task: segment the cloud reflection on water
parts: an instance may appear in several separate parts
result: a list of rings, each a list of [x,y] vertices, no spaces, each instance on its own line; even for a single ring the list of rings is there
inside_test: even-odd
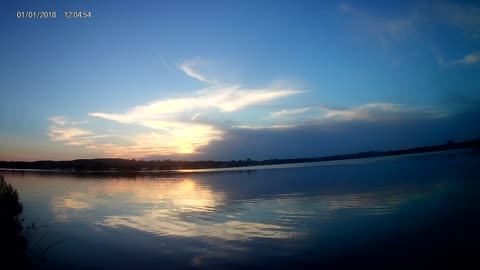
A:
[[[414,198],[410,192],[406,193],[397,190],[346,194],[321,194],[305,196],[305,194],[290,194],[251,199],[229,199],[226,192],[215,190],[210,186],[192,178],[170,179],[166,178],[155,181],[147,180],[128,181],[124,180],[104,181],[89,183],[88,188],[83,192],[76,191],[55,197],[50,201],[58,222],[76,222],[83,220],[101,226],[113,228],[130,228],[160,236],[195,238],[207,237],[229,241],[233,240],[242,241],[256,238],[277,239],[298,238],[308,233],[302,225],[309,222],[319,222],[331,219],[343,211],[349,211],[361,215],[380,215],[393,213],[399,205]]]
[[[188,237],[211,237],[220,238],[224,240],[247,240],[253,238],[270,238],[281,239],[294,237],[295,233],[291,231],[293,228],[271,224],[237,221],[229,221],[217,223],[203,222],[196,223],[180,220],[176,217],[162,215],[163,213],[158,214],[157,212],[153,211],[140,216],[121,217],[119,216],[110,217],[98,224],[113,227],[125,226],[154,234],[162,235]],[[164,217],[169,218],[165,221]]]
[[[86,210],[97,210],[108,209],[116,212],[127,213],[141,211],[148,209],[161,209],[162,211],[175,213],[186,212],[210,212],[223,203],[225,195],[220,192],[214,192],[206,186],[197,185],[195,180],[188,178],[178,180],[164,179],[157,181],[102,181],[88,184],[88,189],[83,192],[72,192],[52,198],[51,203],[53,212],[57,214],[57,219],[67,221],[77,216],[78,212]]]

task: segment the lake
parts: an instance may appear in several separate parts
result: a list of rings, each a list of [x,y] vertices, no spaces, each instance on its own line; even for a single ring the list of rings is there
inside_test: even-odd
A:
[[[480,152],[458,151],[453,152],[309,164],[249,170],[155,173],[89,173],[0,171],[7,181],[18,189],[24,208],[25,225],[34,223],[36,229],[31,234],[29,251],[36,262],[36,268],[53,269],[305,269],[331,268],[427,269],[451,264],[476,263],[480,244],[479,222],[480,204]]]

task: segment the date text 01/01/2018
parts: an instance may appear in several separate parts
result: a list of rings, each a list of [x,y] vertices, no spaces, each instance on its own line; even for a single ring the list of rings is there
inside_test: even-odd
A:
[[[57,12],[55,11],[18,11],[16,14],[17,18],[24,19],[55,19],[57,16]]]
[[[54,19],[58,16],[56,11],[19,11],[16,13],[16,17],[20,19]],[[64,18],[71,19],[82,19],[91,18],[93,14],[89,11],[67,11],[65,12],[64,13]]]

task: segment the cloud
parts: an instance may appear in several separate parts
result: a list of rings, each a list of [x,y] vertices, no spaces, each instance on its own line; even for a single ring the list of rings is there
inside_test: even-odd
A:
[[[370,103],[346,109],[319,108],[322,113],[321,118],[327,119],[346,120],[379,121],[388,121],[407,120],[413,118],[441,118],[447,116],[448,112],[432,107],[425,106],[423,107],[408,107],[403,105],[391,103]]]
[[[65,143],[65,145],[76,146],[82,146],[92,144],[95,142],[93,139],[80,139],[82,140],[73,141],[69,141]]]
[[[467,66],[477,64],[480,60],[480,54],[476,52],[475,53],[471,53],[464,56],[463,58],[455,60],[449,62],[445,61],[443,57],[438,56],[437,59],[437,63],[442,66],[446,67],[463,66]]]
[[[188,61],[190,62],[186,62],[179,65],[179,68],[189,76],[200,81],[205,82],[210,84],[215,83],[204,76],[196,71],[193,67],[199,64],[199,61]]]
[[[403,62],[402,58],[409,55],[416,57],[422,56],[421,46],[426,46],[426,51],[433,54],[439,64],[443,66],[470,65],[478,62],[478,53],[470,54],[461,59],[454,61],[446,61],[439,51],[450,51],[452,48],[443,48],[446,36],[455,38],[470,39],[475,42],[480,36],[480,5],[471,3],[457,3],[448,1],[419,2],[407,7],[407,11],[396,10],[394,15],[388,17],[381,13],[376,13],[372,10],[364,10],[348,4],[342,4],[337,7],[338,11],[347,18],[353,31],[352,36],[359,35],[368,38],[367,41],[372,39],[378,41],[388,54],[395,53],[394,49],[402,48],[413,53],[407,54],[399,52],[397,56],[393,55],[392,64],[397,65]],[[443,38],[435,40],[440,30]]]
[[[478,110],[461,113],[453,113],[440,117],[433,113],[395,112],[385,113],[390,116],[384,116],[381,109],[374,113],[372,109],[344,109],[340,114],[336,111],[329,117],[318,118],[314,120],[305,121],[289,128],[280,129],[270,128],[231,128],[225,131],[221,141],[214,141],[198,150],[204,154],[197,157],[197,159],[214,159],[225,160],[250,158],[259,160],[277,158],[315,157],[378,150],[388,150],[444,143],[450,139],[457,141],[478,138],[480,134],[480,127],[474,124],[480,114]],[[362,112],[355,116],[355,112],[363,110],[370,111],[370,115]],[[386,119],[395,119],[391,121]]]
[[[48,119],[54,124],[49,127],[48,132],[49,130],[49,136],[52,141],[68,141],[80,139],[88,135],[94,134],[91,131],[79,128],[73,127],[67,121],[64,117],[56,117],[52,117]]]
[[[259,125],[242,125],[238,126],[232,126],[232,128],[245,129],[255,130],[272,129],[286,129],[296,127],[295,125],[272,125],[268,126],[264,125],[263,126]]]
[[[371,122],[390,121],[404,121],[419,117],[424,118],[439,118],[447,116],[448,112],[431,106],[415,107],[407,106],[399,104],[383,102],[385,103],[369,103],[349,108],[336,108],[324,106],[314,106],[295,109],[283,110],[270,113],[270,118],[291,123],[293,121],[297,126],[305,123],[334,121],[367,121]]]
[[[289,110],[287,109],[275,112],[270,113],[270,117],[275,118],[282,118],[289,117],[301,114],[303,114],[311,110],[311,108],[307,107],[303,108],[291,109]]]
[[[58,116],[53,117],[49,118],[50,121],[57,125],[61,125],[62,126],[66,124],[66,119],[64,117]]]
[[[465,55],[464,58],[459,60],[455,61],[455,63],[465,65],[470,65],[478,63],[480,59],[480,54],[478,53],[470,53],[472,54]]]
[[[199,147],[207,145],[211,140],[220,140],[223,132],[212,127],[208,126],[188,126],[163,133],[153,132],[147,134],[139,134],[126,137],[131,143],[131,145],[108,143],[101,144],[99,143],[88,145],[87,148],[101,151],[107,155],[113,157],[119,157],[142,158],[154,156],[167,156],[179,154],[189,154],[198,153],[197,150]]]
[[[89,121],[82,121],[72,122],[61,116],[56,116],[47,119],[52,122],[48,129],[48,135],[51,141],[57,142],[58,141],[62,142],[66,145],[73,146],[79,146],[88,145],[94,143],[96,139],[108,137],[112,135],[99,135],[94,133],[93,131],[81,128],[75,127],[76,125],[85,124]]]
[[[63,123],[63,127],[55,125],[50,128],[52,141],[64,141],[65,145],[76,146],[83,146],[88,149],[100,152],[109,157],[147,158],[172,157],[187,154],[191,157],[206,158],[219,158],[210,155],[212,150],[210,144],[221,145],[227,149],[231,149],[233,145],[225,145],[221,142],[237,144],[232,138],[232,134],[243,134],[239,130],[261,132],[251,136],[263,136],[265,131],[268,135],[260,140],[272,138],[264,147],[246,142],[236,146],[254,147],[261,151],[271,152],[268,145],[275,142],[275,136],[284,136],[296,141],[296,132],[307,130],[311,127],[315,130],[324,132],[346,127],[351,124],[354,126],[368,123],[372,125],[393,125],[397,123],[415,122],[419,119],[428,119],[432,120],[448,117],[449,113],[433,107],[412,107],[391,103],[369,103],[349,108],[337,108],[322,106],[314,106],[291,109],[286,109],[270,113],[271,124],[249,125],[235,125],[219,127],[218,125],[196,121],[200,113],[194,115],[195,120],[180,117],[185,109],[167,110],[168,106],[157,107],[148,105],[130,110],[124,114],[95,114],[95,116],[123,124],[139,124],[152,130],[148,133],[138,133],[120,136],[124,141],[115,143],[112,139],[102,143],[97,138],[114,136],[107,134],[95,134],[91,131],[70,127],[67,120],[59,121],[56,117],[52,122]],[[154,108],[163,108],[161,112]],[[280,142],[281,146],[288,142]],[[194,109],[199,110],[203,105]],[[167,105],[171,101],[164,101]],[[297,143],[295,147],[301,148]],[[187,106],[179,108],[191,108]]]
[[[261,88],[249,88],[236,84],[217,84],[205,77],[193,68],[199,62],[191,61],[178,66],[181,70],[191,77],[210,84],[210,87],[196,92],[189,96],[163,99],[153,101],[146,104],[133,107],[121,113],[92,112],[87,115],[97,118],[112,121],[124,125],[137,125],[147,128],[147,131],[116,135],[111,134],[107,131],[94,132],[74,126],[85,122],[69,122],[63,117],[53,117],[49,120],[54,124],[48,129],[51,141],[61,141],[70,146],[83,146],[91,150],[99,151],[105,155],[112,157],[128,157],[141,158],[155,156],[163,156],[189,154],[201,154],[198,149],[207,145],[213,140],[221,140],[224,132],[224,127],[218,123],[217,118],[223,119],[236,112],[272,102],[278,99],[302,93],[302,91],[287,87],[283,88],[279,85]],[[116,137],[122,141],[114,143],[112,138],[107,142],[100,142],[97,138]]]
[[[416,26],[419,19],[418,15],[415,13],[408,14],[394,18],[388,18],[374,15],[348,4],[340,4],[337,9],[343,14],[351,17],[354,28],[360,29],[373,35],[384,45],[388,45],[391,41],[400,40],[405,40],[411,36],[416,30]]]
[[[470,3],[458,3],[450,1],[433,1],[421,4],[417,4],[411,7],[410,11],[394,18],[385,18],[345,3],[338,6],[338,10],[343,14],[351,16],[354,21],[356,26],[380,35],[384,38],[387,35],[395,39],[404,39],[416,31],[428,29],[432,25],[438,25],[454,27],[474,39],[480,35],[480,6]]]
[[[480,135],[480,129],[471,125],[472,121],[478,116],[477,111],[462,113],[458,110],[448,110],[433,106],[409,106],[392,103],[384,102],[382,103],[370,103],[344,108],[323,106],[311,106],[277,111],[281,117],[275,118],[275,122],[270,125],[235,126],[224,131],[223,140],[215,140],[198,150],[203,153],[197,159],[222,159],[226,160],[251,158],[256,159],[311,157],[375,150],[383,150],[412,147],[445,142],[449,139],[458,140],[475,138]],[[288,114],[291,112],[299,112],[296,114]]]
[[[164,99],[151,102],[149,104],[137,106],[128,110],[127,112],[118,114],[113,114],[98,112],[89,113],[90,116],[98,117],[122,123],[137,124],[156,129],[162,129],[166,130],[181,126],[188,120],[193,121],[197,119],[201,111],[205,112],[214,109],[220,110],[222,112],[235,112],[253,106],[269,102],[278,99],[302,93],[303,91],[290,88],[273,87],[261,88],[246,88],[241,85],[213,85],[209,88],[198,91],[191,97]],[[193,68],[195,62],[185,62],[179,66],[187,75],[205,82],[212,83]]]
[[[236,86],[208,91],[194,97],[163,100],[156,101],[149,104],[135,107],[122,114],[92,113],[88,115],[127,124],[136,124],[161,132],[144,135],[140,138],[131,138],[137,146],[127,147],[116,145],[100,145],[89,147],[101,150],[112,156],[149,156],[155,154],[187,154],[196,153],[196,149],[207,144],[212,140],[221,138],[223,131],[213,124],[199,122],[199,115],[206,115],[216,108],[221,113],[231,113],[252,106],[295,94],[301,92],[295,90],[259,89],[243,89]]]
[[[52,141],[58,141],[71,140],[76,139],[82,136],[93,134],[90,131],[77,128],[59,128],[54,126],[49,129],[49,134]]]
[[[480,33],[480,6],[466,3],[456,3],[448,1],[433,1],[431,9],[435,19],[439,21],[447,24],[451,26],[455,27],[463,32],[469,33],[471,37],[475,39]]]
[[[187,113],[194,116],[200,112],[197,111],[206,111],[210,109],[218,109],[222,112],[234,112],[252,106],[272,101],[281,98],[301,93],[301,91],[289,89],[245,89],[238,85],[234,85],[201,91],[193,97],[181,98],[158,100],[146,105],[137,106],[129,110],[125,113],[119,114],[100,113],[100,112],[89,113],[89,115],[123,123],[135,123],[153,128],[165,129],[171,126],[178,126],[179,122],[172,121],[172,119],[179,119],[182,113]]]
[[[190,119],[193,121],[198,117],[201,115],[198,113],[197,113]]]

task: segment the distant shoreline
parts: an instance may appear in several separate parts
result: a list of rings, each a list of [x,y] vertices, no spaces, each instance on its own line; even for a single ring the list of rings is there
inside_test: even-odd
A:
[[[282,165],[347,160],[394,156],[436,152],[465,149],[480,149],[480,139],[475,139],[456,143],[451,141],[441,145],[426,146],[406,149],[383,151],[372,151],[353,154],[338,155],[312,158],[278,159],[273,159],[258,161],[249,159],[243,160],[221,161],[182,161],[164,160],[150,161],[122,159],[82,159],[67,161],[36,161],[32,162],[14,161],[0,161],[0,170],[23,171],[75,172],[186,172],[206,170],[211,171],[233,170],[245,168],[260,167],[271,165]]]
[[[371,157],[335,160],[291,163],[264,165],[255,165],[239,167],[208,168],[200,169],[182,169],[160,170],[150,170],[128,171],[114,170],[92,171],[88,171],[84,170],[80,171],[74,170],[46,169],[22,169],[0,168],[0,172],[4,171],[15,172],[33,172],[43,173],[41,172],[50,173],[79,173],[104,174],[127,173],[151,173],[158,174],[160,173],[165,174],[188,173],[209,173],[220,172],[245,171],[275,169],[285,169],[292,168],[337,165],[356,164],[360,164],[364,159],[367,163],[369,161],[386,158],[417,156],[439,153],[450,154],[454,154],[469,150],[468,147],[464,149],[457,149],[441,151],[427,152],[409,154]]]

